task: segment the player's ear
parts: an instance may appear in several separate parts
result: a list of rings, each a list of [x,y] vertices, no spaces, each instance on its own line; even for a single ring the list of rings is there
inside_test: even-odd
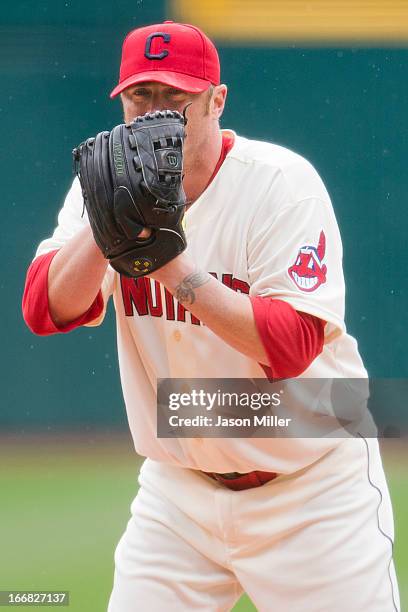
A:
[[[217,86],[215,85],[211,101],[210,112],[214,119],[219,120],[223,112],[225,106],[227,94],[227,86],[223,84]]]

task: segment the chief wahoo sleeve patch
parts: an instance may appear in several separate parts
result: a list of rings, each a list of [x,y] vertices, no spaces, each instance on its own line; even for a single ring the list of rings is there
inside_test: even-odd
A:
[[[288,268],[288,274],[291,279],[299,289],[305,292],[310,292],[314,291],[321,285],[326,282],[327,267],[323,262],[325,256],[326,246],[326,239],[323,229],[319,237],[319,241],[317,247],[310,245],[302,246],[299,250],[295,260],[295,263]]]

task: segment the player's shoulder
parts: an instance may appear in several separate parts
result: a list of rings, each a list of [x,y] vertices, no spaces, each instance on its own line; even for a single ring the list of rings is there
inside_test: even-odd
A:
[[[246,165],[254,171],[254,176],[258,182],[260,173],[266,183],[284,186],[292,195],[294,202],[313,197],[325,200],[330,199],[323,181],[318,172],[311,162],[300,154],[286,147],[270,142],[246,138],[235,134],[235,143],[228,156],[239,165]]]
[[[294,167],[298,167],[306,172],[316,172],[311,163],[304,157],[298,153],[286,147],[270,142],[251,139],[235,134],[235,138],[234,145],[229,155],[242,163],[247,163],[260,165],[264,165],[281,170],[283,172],[290,172]]]

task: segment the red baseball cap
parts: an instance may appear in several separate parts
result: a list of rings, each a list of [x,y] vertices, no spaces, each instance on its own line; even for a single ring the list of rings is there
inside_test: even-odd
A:
[[[148,81],[163,83],[191,93],[199,93],[207,89],[211,84],[218,85],[220,81],[220,67],[218,53],[212,41],[198,28],[191,25],[166,21],[162,23],[139,28],[132,31],[127,35],[123,43],[119,82],[110,95],[111,99],[131,85]]]

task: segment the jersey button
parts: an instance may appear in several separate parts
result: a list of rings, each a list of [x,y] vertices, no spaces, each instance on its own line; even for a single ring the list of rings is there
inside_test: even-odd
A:
[[[181,332],[179,330],[175,330],[173,336],[174,340],[177,342],[179,342],[181,339]]]

